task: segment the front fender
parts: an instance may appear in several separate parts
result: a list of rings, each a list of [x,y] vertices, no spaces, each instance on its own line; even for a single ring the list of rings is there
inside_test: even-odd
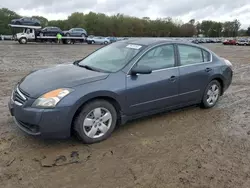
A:
[[[118,101],[119,101],[119,95],[113,92],[107,91],[97,91],[95,92],[89,93],[86,95],[85,95],[78,100],[77,101],[75,104],[75,105],[77,109],[85,103],[93,99],[98,98],[106,97],[110,98],[114,100],[121,106]]]
[[[89,101],[95,99],[95,98],[99,98],[106,97],[115,100],[119,105],[122,109],[122,104],[119,103],[120,99],[119,95],[113,92],[107,91],[97,91],[95,92],[89,93],[80,97],[77,97],[77,95],[67,96],[59,103],[58,102],[58,107],[69,106],[71,106],[70,114],[68,114],[69,116],[69,118],[73,119],[74,116],[78,109],[83,105]]]

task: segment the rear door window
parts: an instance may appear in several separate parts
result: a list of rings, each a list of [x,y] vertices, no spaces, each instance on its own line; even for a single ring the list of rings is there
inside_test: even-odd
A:
[[[179,52],[180,60],[181,65],[189,65],[194,64],[201,63],[203,62],[203,58],[202,51],[200,48],[188,45],[186,45],[178,44],[178,48]]]
[[[208,62],[211,61],[211,54],[205,50],[202,50],[203,54],[204,62]]]

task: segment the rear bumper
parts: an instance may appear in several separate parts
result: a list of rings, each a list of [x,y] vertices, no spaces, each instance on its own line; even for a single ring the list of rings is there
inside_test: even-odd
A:
[[[39,136],[45,138],[51,138],[49,139],[55,138],[57,139],[62,138],[66,138],[70,136],[71,134],[71,118],[69,118],[70,111],[70,107],[59,108],[51,109],[38,109],[29,107],[25,108],[21,106],[16,105],[12,100],[10,100],[8,106],[9,106],[9,110],[18,128],[20,129],[26,133],[33,136]]]
[[[232,69],[228,67],[226,71],[225,72],[225,76],[226,78],[224,82],[223,90],[222,94],[228,89],[232,82],[233,77],[233,73]]]

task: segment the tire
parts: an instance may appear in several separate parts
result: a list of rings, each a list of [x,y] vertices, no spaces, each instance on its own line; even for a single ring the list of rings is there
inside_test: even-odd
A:
[[[91,144],[99,142],[104,140],[108,138],[111,134],[115,128],[117,121],[117,112],[115,108],[112,104],[105,100],[97,100],[90,102],[85,105],[84,106],[79,114],[75,119],[73,127],[77,137],[87,144]],[[105,116],[107,120],[106,121],[101,118]],[[84,126],[84,121],[85,123],[86,126]],[[88,119],[89,121],[85,120]]]
[[[91,43],[92,44],[94,44],[96,42],[92,40]]]
[[[21,22],[17,21],[16,24],[17,25],[22,25]]]
[[[70,39],[66,39],[65,42],[65,44],[69,44],[67,45],[72,44],[72,41]]]
[[[20,38],[19,41],[20,44],[27,44],[27,39],[25,38]]]
[[[106,41],[105,40],[104,45],[107,45],[109,43]]]
[[[39,34],[41,38],[43,36],[45,35],[42,33]]]
[[[68,37],[70,37],[70,34],[68,33],[65,35]]]
[[[203,95],[202,100],[201,106],[206,109],[211,108],[214,106],[215,106],[219,99],[221,94],[221,84],[216,80],[212,80],[207,86]],[[209,93],[211,93],[210,95],[209,97]],[[210,97],[210,101],[209,99]],[[211,102],[208,102],[209,101]]]

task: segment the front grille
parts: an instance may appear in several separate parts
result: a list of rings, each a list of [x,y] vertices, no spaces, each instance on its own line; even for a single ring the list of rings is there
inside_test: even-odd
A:
[[[28,97],[28,95],[20,90],[21,89],[17,86],[13,92],[13,97],[12,95],[13,100],[17,105],[22,106],[24,104]]]

